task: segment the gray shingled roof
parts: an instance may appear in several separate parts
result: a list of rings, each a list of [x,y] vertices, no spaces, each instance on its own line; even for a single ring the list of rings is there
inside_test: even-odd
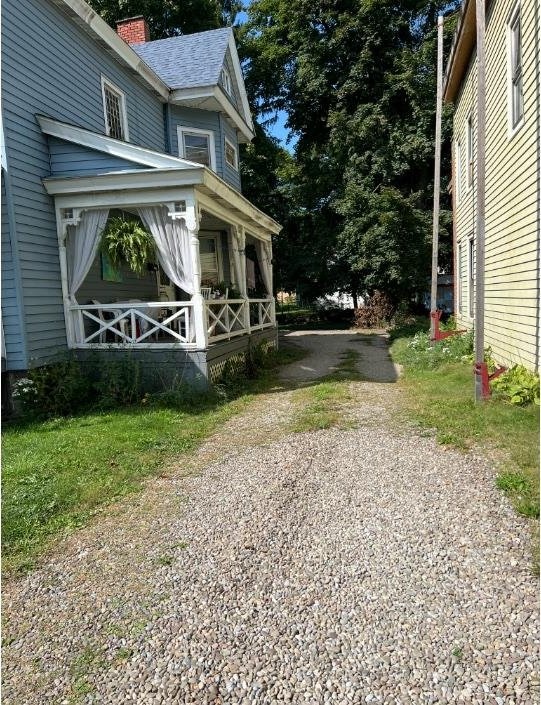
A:
[[[172,89],[177,89],[213,85],[218,84],[232,28],[223,28],[187,35],[183,35],[136,45],[131,45],[133,49],[154,72]]]

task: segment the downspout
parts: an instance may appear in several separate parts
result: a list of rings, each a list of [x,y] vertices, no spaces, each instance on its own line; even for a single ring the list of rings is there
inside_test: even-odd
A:
[[[485,56],[485,0],[476,0],[477,65],[477,172],[476,195],[477,202],[476,219],[476,242],[475,287],[474,349],[475,357],[475,400],[479,403],[484,397],[483,384],[481,370],[484,363],[484,332],[485,276],[485,162],[486,154],[485,141],[486,119],[486,79]]]

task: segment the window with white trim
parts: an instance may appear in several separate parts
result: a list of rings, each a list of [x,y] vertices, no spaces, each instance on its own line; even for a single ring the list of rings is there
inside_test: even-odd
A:
[[[468,118],[466,128],[466,150],[467,172],[467,187],[470,188],[473,183],[474,161],[473,163],[473,119],[471,115]]]
[[[238,155],[237,148],[225,137],[225,147],[224,151],[225,155],[225,160],[228,165],[234,169],[238,171]]]
[[[106,135],[113,138],[126,141],[129,139],[126,106],[126,100],[124,92],[108,80],[102,77],[102,94]]]
[[[179,156],[193,162],[205,165],[216,171],[215,162],[215,151],[214,134],[212,131],[178,126],[177,131],[178,138]]]
[[[462,164],[461,163],[461,145],[458,140],[455,144],[455,179],[456,201],[457,205],[460,202],[461,198]]]
[[[462,243],[458,243],[457,262],[457,269],[458,275],[457,279],[458,297],[458,309],[459,313],[463,313],[463,248]]]
[[[473,318],[474,314],[474,304],[475,282],[474,265],[475,267],[475,253],[474,238],[470,237],[468,244],[468,310],[469,316]]]
[[[232,86],[231,77],[228,69],[224,66],[221,70],[221,84],[223,88],[228,95],[232,96]]]
[[[512,131],[518,129],[522,123],[524,118],[522,54],[521,18],[520,5],[519,3],[512,13],[510,19],[508,26],[508,64],[509,86],[509,109],[510,127]]]

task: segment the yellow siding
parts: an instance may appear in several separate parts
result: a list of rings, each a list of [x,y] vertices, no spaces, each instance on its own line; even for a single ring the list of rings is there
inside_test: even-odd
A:
[[[539,69],[538,11],[536,0],[522,0],[521,7],[524,124],[514,135],[510,132],[508,117],[508,51],[507,47],[508,21],[515,4],[514,0],[494,0],[487,18],[486,51],[486,157],[485,344],[490,346],[497,361],[508,365],[520,363],[531,369],[539,369],[539,236],[540,200],[539,188],[540,168],[538,73]],[[476,70],[474,57],[457,100],[454,122],[455,141],[465,134],[467,116],[474,105]],[[475,227],[475,194],[460,202],[455,211],[457,243],[465,243]],[[463,314],[458,316],[460,326],[471,324],[471,319]]]

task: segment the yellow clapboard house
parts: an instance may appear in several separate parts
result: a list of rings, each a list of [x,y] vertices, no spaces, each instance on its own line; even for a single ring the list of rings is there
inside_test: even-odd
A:
[[[485,345],[489,346],[497,362],[507,365],[520,364],[539,372],[539,290],[541,201],[540,196],[540,8],[538,0],[493,0],[486,5],[486,84],[485,269]],[[475,0],[464,0],[444,80],[444,100],[455,106],[452,144],[454,233],[455,311],[459,327],[472,327],[474,320],[476,284],[475,240],[476,236],[477,80]]]

